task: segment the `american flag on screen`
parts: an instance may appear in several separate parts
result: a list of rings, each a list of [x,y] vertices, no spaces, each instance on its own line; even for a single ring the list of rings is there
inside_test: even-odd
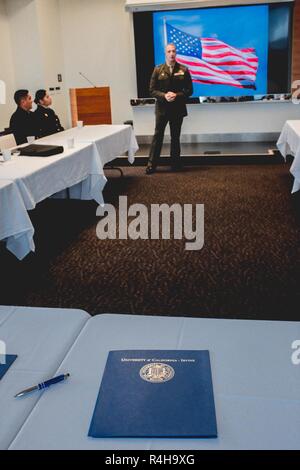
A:
[[[259,64],[258,59],[253,48],[238,49],[229,45],[218,39],[214,38],[200,38],[186,33],[166,23],[167,41],[175,44],[177,51],[177,62],[188,67],[192,77],[193,82],[212,85],[214,84],[232,86],[240,88],[249,88],[256,89],[255,84]]]

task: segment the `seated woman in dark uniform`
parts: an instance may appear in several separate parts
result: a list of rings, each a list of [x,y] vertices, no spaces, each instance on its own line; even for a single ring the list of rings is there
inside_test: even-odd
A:
[[[52,99],[49,95],[46,90],[37,90],[35,98],[35,102],[38,106],[35,112],[35,116],[38,135],[38,137],[42,137],[57,133],[63,131],[64,129],[61,125],[60,121],[58,117],[55,113],[50,107],[52,103]]]

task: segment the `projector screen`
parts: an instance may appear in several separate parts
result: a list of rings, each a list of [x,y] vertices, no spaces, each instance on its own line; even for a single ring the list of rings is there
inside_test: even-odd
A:
[[[194,97],[233,97],[291,93],[291,57],[293,4],[289,3],[272,4],[163,11],[157,12],[134,13],[134,23],[138,90],[138,98],[149,97],[149,83],[154,66],[165,62],[165,44],[174,43],[177,49],[177,61],[189,68],[194,84]]]

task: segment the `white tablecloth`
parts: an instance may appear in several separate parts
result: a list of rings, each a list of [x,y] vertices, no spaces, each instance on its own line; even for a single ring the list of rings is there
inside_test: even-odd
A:
[[[0,449],[6,449],[15,437],[30,413],[40,398],[40,394],[34,394],[23,399],[14,399],[15,394],[46,379],[52,378],[85,324],[90,317],[87,313],[79,310],[51,309],[12,307],[0,307],[0,340],[6,342],[6,353],[18,355],[17,359],[0,382],[0,401],[1,405],[0,422]]]
[[[71,378],[59,389],[54,387],[42,396],[10,448],[15,449],[102,449],[111,450],[146,449],[150,450],[175,449],[223,450],[228,449],[300,449],[300,384],[299,367],[292,364],[292,343],[300,337],[300,323],[275,322],[153,317],[114,315],[102,315],[89,319],[57,373],[70,372]],[[88,439],[88,432],[107,357],[109,351],[125,349],[210,350],[219,439]]]
[[[290,155],[294,156],[294,160],[290,170],[291,174],[294,176],[295,180],[292,192],[293,193],[300,190],[300,120],[290,120],[285,123],[282,131],[278,141],[277,146],[284,158]]]
[[[35,208],[37,203],[64,189],[69,188],[80,182],[86,181],[86,189],[83,199],[95,199],[99,204],[102,203],[102,190],[106,180],[103,174],[103,171],[93,145],[88,143],[84,144],[78,143],[75,149],[70,150],[65,149],[64,153],[50,157],[27,157],[15,156],[11,160],[0,165],[0,179],[9,179],[15,181],[22,197],[27,210],[31,210]]]
[[[7,249],[13,253],[20,260],[24,258],[30,251],[34,251],[34,244],[33,240],[34,230],[26,209],[23,199],[15,182],[7,180],[0,180],[0,240],[5,240]]]
[[[45,158],[21,157],[13,157],[11,161],[0,163],[0,180],[10,180],[14,182],[23,200],[23,215],[20,206],[18,212],[20,220],[22,227],[27,216],[25,209],[30,210],[34,209],[37,203],[55,194],[61,195],[62,191],[70,187],[70,197],[85,200],[95,200],[100,204],[104,204],[102,192],[107,181],[104,172],[104,165],[128,150],[128,160],[133,163],[138,146],[131,126],[103,125],[105,126],[88,126],[80,129],[73,128],[57,134],[35,141],[40,144],[63,145],[65,150],[63,154]],[[22,260],[30,250],[34,250],[34,244],[28,233],[29,244],[26,249],[23,228],[20,234],[24,239],[20,249],[20,241],[15,233],[15,239],[11,238],[7,247]],[[0,213],[0,219],[3,223],[2,232],[7,234],[12,223],[9,219],[10,206],[5,204],[2,208],[3,214]],[[71,137],[75,139],[75,149],[68,149],[68,141]],[[2,237],[0,228],[0,241]]]
[[[14,194],[16,201],[9,203],[6,198],[0,206],[0,219],[2,223],[2,229],[0,229],[0,239],[7,238],[1,235],[1,231],[5,234],[13,227],[19,227],[20,232],[14,231],[14,237],[9,239],[6,247],[20,259],[23,259],[30,251],[34,251],[33,232],[32,225],[27,223],[27,228],[31,228],[31,231],[27,230],[27,234],[24,238],[24,221],[30,221],[26,210],[33,210],[39,202],[65,189],[70,188],[70,196],[85,200],[96,200],[99,204],[103,204],[102,192],[107,180],[104,175],[98,156],[93,144],[89,143],[77,143],[76,148],[71,150],[66,150],[61,154],[50,157],[27,157],[15,156],[9,161],[0,164],[0,180],[13,181],[15,189]],[[12,212],[11,207],[18,207],[17,212]]]
[[[59,144],[66,144],[67,140],[71,138],[75,138],[75,142],[86,143],[93,143],[98,154],[102,167],[109,162],[128,151],[128,159],[130,163],[134,163],[134,155],[138,149],[138,145],[132,128],[130,125],[95,125],[93,126],[86,126],[82,128],[73,128],[57,134],[39,140],[40,143]]]

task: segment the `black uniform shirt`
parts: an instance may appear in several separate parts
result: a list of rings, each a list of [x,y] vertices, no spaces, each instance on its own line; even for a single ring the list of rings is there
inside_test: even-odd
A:
[[[52,109],[48,108],[38,105],[37,110],[36,108],[35,115],[36,123],[37,127],[38,137],[42,137],[57,133],[62,131],[65,129],[61,125],[60,121],[58,117]]]
[[[37,136],[37,131],[36,126],[35,117],[34,113],[30,111],[26,111],[19,107],[12,116],[10,122],[10,131],[14,134],[17,145],[21,145],[22,144],[27,143],[27,136]]]

